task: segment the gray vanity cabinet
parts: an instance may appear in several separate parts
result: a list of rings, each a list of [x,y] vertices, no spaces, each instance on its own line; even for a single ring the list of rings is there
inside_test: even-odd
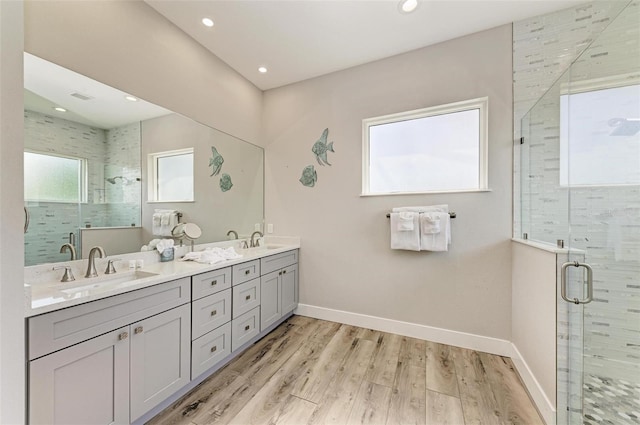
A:
[[[127,326],[35,360],[30,362],[29,387],[30,402],[29,423],[34,424],[123,424],[129,423],[129,327]]]
[[[298,301],[298,270],[297,266],[298,256],[298,250],[281,253],[261,259],[261,269],[263,274],[260,280],[261,290],[261,316],[260,329],[263,331],[296,308]]]
[[[225,268],[192,276],[192,331],[191,354],[191,377],[194,379],[227,357],[231,352],[232,288],[231,290],[232,267]]]
[[[189,382],[191,312],[189,279],[185,278],[29,318],[29,424],[120,424],[132,422],[177,391]]]
[[[187,304],[131,325],[130,352],[130,407],[131,423],[190,382],[190,306]]]

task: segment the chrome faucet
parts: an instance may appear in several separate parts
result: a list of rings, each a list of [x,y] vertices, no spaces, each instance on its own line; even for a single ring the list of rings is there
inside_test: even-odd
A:
[[[76,260],[77,256],[76,250],[74,246],[70,243],[66,243],[61,246],[59,253],[63,253],[69,250],[70,254],[70,259],[71,261]]]
[[[230,230],[227,232],[227,236],[230,236],[230,234],[234,234],[235,236],[234,240],[239,238],[238,233],[234,230]]]
[[[97,277],[98,275],[95,264],[95,256],[97,252],[100,258],[106,257],[106,254],[103,248],[99,246],[92,247],[89,253],[87,273],[86,271],[85,278]]]
[[[258,233],[259,237],[263,237],[264,235],[260,231],[256,231],[252,233],[250,241],[250,246],[251,248],[260,246],[259,245],[259,238],[258,240],[254,240],[254,236]]]

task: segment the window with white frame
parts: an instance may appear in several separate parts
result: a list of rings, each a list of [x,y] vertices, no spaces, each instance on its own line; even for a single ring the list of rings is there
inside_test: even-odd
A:
[[[87,159],[48,153],[24,151],[24,167],[25,171],[24,178],[24,192],[25,200],[32,201],[68,203],[78,203],[87,201]]]
[[[149,184],[148,197],[150,202],[188,202],[194,200],[194,157],[193,148],[177,150],[148,154],[148,166]]]
[[[380,195],[410,193],[477,191],[487,190],[487,145],[488,99],[486,97],[363,120],[363,195]]]

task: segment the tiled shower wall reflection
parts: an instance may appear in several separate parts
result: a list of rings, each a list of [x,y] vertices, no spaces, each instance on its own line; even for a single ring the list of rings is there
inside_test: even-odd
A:
[[[86,158],[88,163],[88,201],[80,205],[66,203],[25,201],[30,213],[30,225],[25,237],[25,265],[63,261],[69,259],[69,254],[59,254],[60,245],[69,241],[69,233],[75,233],[77,242],[79,237],[78,227],[90,226],[95,227],[140,225],[140,182],[135,179],[140,177],[140,124],[136,123],[122,127],[109,130],[104,130],[32,111],[25,111],[24,117],[25,135],[25,149],[43,153],[47,152]],[[127,179],[118,179],[114,185],[107,183],[105,177],[122,176]]]

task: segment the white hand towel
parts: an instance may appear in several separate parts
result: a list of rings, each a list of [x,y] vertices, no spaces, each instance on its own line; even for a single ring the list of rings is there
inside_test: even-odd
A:
[[[419,251],[420,249],[420,239],[418,213],[410,212],[404,212],[402,213],[391,213],[390,218],[391,242],[391,249],[397,249]]]
[[[449,240],[450,236],[450,217],[448,213],[444,212],[428,212],[420,214],[420,225],[421,229],[420,236],[420,244],[421,250],[430,251],[448,251]],[[439,228],[437,232],[433,231],[437,228]]]
[[[431,234],[437,234],[441,232],[440,213],[431,213],[425,212],[420,215],[421,220],[420,222],[422,233],[426,235]]]

